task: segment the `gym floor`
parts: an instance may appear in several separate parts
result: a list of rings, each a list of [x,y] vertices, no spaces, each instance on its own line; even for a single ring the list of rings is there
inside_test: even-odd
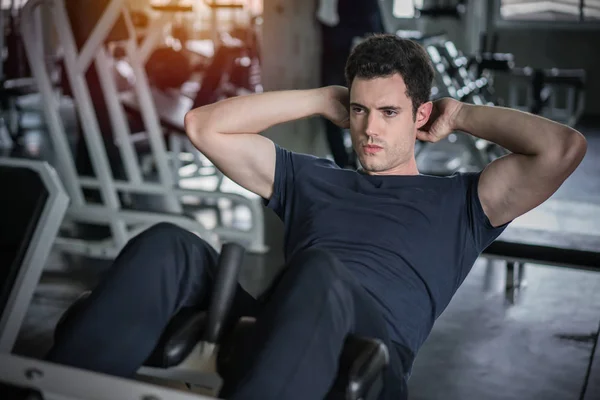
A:
[[[520,294],[516,304],[508,305],[504,298],[504,269],[500,263],[480,259],[449,306],[438,321],[417,359],[410,382],[410,400],[439,399],[537,399],[600,400],[600,356],[596,354],[594,368],[587,370],[598,339],[600,316],[600,274],[554,267],[527,265],[527,286]],[[51,344],[53,327],[63,311],[82,290],[93,287],[109,264],[105,261],[69,257],[53,253],[30,308],[16,347],[17,354],[41,357]],[[589,146],[587,156],[580,167],[554,196],[559,199],[598,203],[600,193],[600,120],[583,122],[578,128],[587,136]],[[250,292],[257,293],[266,288],[282,262],[281,224],[272,213],[266,213],[267,242],[271,249],[267,255],[250,255],[243,271],[242,283]],[[44,131],[39,129],[35,116],[29,116],[24,125],[32,128],[25,136],[26,149],[21,156],[52,159],[52,151]],[[600,216],[589,216],[588,220],[600,220]]]

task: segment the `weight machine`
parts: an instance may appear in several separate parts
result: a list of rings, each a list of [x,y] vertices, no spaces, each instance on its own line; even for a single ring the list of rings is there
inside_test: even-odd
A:
[[[240,188],[224,191],[221,186],[211,191],[206,184],[196,185],[207,189],[185,189],[181,182],[176,160],[183,155],[168,153],[163,132],[145,70],[143,66],[160,35],[162,28],[169,20],[166,15],[153,21],[144,42],[138,45],[131,17],[123,0],[108,0],[87,5],[87,11],[97,12],[97,23],[89,28],[89,34],[77,45],[76,34],[69,18],[65,0],[48,0],[54,25],[64,52],[64,63],[77,111],[81,119],[83,133],[96,178],[83,177],[78,175],[50,80],[39,51],[39,44],[32,34],[34,12],[45,0],[31,0],[23,7],[21,30],[29,63],[43,100],[43,109],[52,143],[57,155],[57,169],[72,200],[65,219],[70,222],[106,225],[110,228],[110,238],[98,241],[88,241],[61,236],[56,239],[57,248],[65,252],[112,259],[130,239],[151,225],[167,221],[197,233],[218,250],[221,241],[237,241],[247,246],[251,251],[265,252],[262,199]],[[149,144],[150,154],[158,175],[156,182],[144,176],[140,163],[140,157],[136,148],[121,99],[124,94],[118,91],[114,78],[114,65],[104,45],[107,41],[121,41],[135,78],[133,88]],[[248,231],[220,224],[210,229],[196,219],[185,214],[182,200],[185,196],[216,202],[222,200],[246,206],[251,210],[252,224]],[[86,78],[86,72],[92,64],[96,68],[100,85],[109,113],[109,121],[125,171],[125,179],[114,179]],[[165,212],[142,211],[124,208],[122,194],[136,194],[159,197],[164,200]],[[99,190],[101,199],[100,205],[87,202],[83,193],[84,188]],[[215,178],[211,176],[197,177],[201,179]]]
[[[539,115],[570,126],[575,126],[585,109],[585,102],[586,72],[582,69],[536,68],[527,67],[513,69],[509,89],[509,107]]]
[[[448,40],[444,35],[433,35],[419,40],[429,55],[435,71],[434,81],[430,98],[432,100],[448,97],[471,104],[492,106],[496,104],[491,87],[491,79],[489,75],[479,73],[479,68],[474,68],[473,62],[458,50],[452,41]],[[454,132],[442,141],[435,143],[418,142],[419,146],[416,152],[416,160],[420,170],[426,174],[445,176],[458,172],[478,172],[493,160],[505,154],[505,150],[490,142],[461,132]]]

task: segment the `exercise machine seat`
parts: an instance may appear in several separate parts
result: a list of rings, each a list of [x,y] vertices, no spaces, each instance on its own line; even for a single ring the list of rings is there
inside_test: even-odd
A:
[[[218,350],[216,362],[218,374],[224,378],[230,376],[239,357],[244,357],[239,350],[241,342],[250,336],[256,320],[250,317],[244,317],[234,322],[234,326],[228,330],[225,323],[234,294],[243,253],[243,247],[233,244],[224,245],[219,261],[219,266],[211,301],[207,312],[192,308],[182,308],[172,317],[152,353],[145,362],[144,366],[159,368],[170,368],[178,365],[186,359],[197,344],[203,342],[218,344]],[[389,362],[388,348],[378,339],[362,337],[350,334],[346,339],[339,361],[338,374],[327,397],[328,400],[355,399],[371,400],[378,397],[382,389],[382,374]],[[70,322],[85,309],[85,304],[92,292],[83,293],[66,311],[61,317],[55,329],[55,338],[60,337]]]

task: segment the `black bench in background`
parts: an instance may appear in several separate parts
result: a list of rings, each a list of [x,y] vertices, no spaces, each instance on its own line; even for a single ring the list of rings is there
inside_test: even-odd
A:
[[[600,236],[562,232],[549,231],[513,226],[509,226],[483,253],[485,257],[505,260],[507,269],[506,284],[506,298],[511,302],[515,301],[517,293],[522,287],[524,275],[524,263],[532,263],[600,272]]]

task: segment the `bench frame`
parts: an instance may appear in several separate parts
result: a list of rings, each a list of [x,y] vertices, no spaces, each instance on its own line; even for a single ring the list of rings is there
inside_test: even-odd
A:
[[[561,234],[551,232],[537,231],[533,229],[509,226],[504,233],[482,252],[482,257],[492,260],[501,260],[506,266],[505,295],[507,302],[514,304],[517,300],[518,295],[525,285],[525,267],[527,263],[574,269],[587,271],[600,272],[600,254],[595,246],[596,242],[600,243],[600,239],[588,235],[569,233],[565,233],[561,235],[568,235],[572,238],[567,246],[558,247],[556,236]],[[518,238],[535,235],[535,240],[522,240]]]
[[[0,353],[0,384],[8,384],[23,388],[29,388],[40,392],[45,400],[87,400],[92,398],[97,399],[115,400],[128,399],[209,400],[215,398],[180,390],[171,389],[151,384],[106,375],[32,359],[20,356]]]

